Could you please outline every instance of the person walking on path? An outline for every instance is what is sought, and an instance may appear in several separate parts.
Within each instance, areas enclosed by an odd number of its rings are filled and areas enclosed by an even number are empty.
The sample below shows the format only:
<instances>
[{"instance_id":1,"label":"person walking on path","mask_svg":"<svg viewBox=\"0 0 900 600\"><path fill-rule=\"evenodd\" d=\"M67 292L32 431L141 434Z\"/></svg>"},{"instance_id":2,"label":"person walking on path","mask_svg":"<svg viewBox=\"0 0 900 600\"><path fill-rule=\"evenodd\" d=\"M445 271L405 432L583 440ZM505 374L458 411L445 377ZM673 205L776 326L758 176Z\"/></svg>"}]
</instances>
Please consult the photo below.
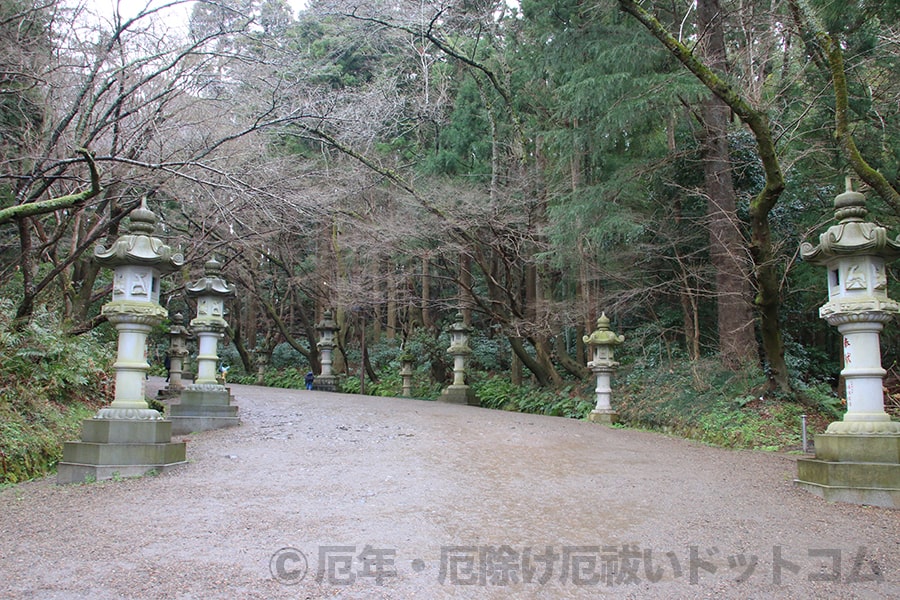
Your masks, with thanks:
<instances>
[{"instance_id":1,"label":"person walking on path","mask_svg":"<svg viewBox=\"0 0 900 600\"><path fill-rule=\"evenodd\" d=\"M315 377L312 371L310 371L306 374L305 379L306 389L308 390L312 390L315 378Z\"/></svg>"}]
</instances>

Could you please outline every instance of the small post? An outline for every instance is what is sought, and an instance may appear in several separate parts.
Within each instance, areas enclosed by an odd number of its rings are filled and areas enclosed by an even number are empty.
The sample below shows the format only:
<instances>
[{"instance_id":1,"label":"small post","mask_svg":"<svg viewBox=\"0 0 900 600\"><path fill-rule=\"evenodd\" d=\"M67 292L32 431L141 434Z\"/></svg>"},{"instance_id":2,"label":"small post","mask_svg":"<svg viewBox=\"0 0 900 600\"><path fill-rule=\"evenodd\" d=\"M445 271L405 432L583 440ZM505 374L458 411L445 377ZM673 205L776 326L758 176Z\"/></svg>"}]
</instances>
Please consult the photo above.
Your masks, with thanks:
<instances>
[{"instance_id":1,"label":"small post","mask_svg":"<svg viewBox=\"0 0 900 600\"><path fill-rule=\"evenodd\" d=\"M802 445L802 449L803 453L808 453L807 426L807 415L802 413L801 418L801 427Z\"/></svg>"}]
</instances>

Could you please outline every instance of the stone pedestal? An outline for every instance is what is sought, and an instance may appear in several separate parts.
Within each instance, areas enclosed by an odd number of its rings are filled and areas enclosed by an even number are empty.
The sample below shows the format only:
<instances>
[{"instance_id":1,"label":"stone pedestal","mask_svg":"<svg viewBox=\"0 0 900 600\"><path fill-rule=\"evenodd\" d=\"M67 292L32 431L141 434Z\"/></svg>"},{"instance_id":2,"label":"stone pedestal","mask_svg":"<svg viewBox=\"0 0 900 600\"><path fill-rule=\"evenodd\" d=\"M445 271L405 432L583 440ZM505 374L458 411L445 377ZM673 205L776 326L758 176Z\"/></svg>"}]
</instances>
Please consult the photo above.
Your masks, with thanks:
<instances>
[{"instance_id":1,"label":"stone pedestal","mask_svg":"<svg viewBox=\"0 0 900 600\"><path fill-rule=\"evenodd\" d=\"M106 419L93 418L83 421L81 442L65 442L63 450L63 456L58 468L57 483L65 484L124 477L140 476L153 472L163 472L186 463L186 446L184 442L171 442L172 423L166 420Z\"/></svg>"},{"instance_id":2,"label":"stone pedestal","mask_svg":"<svg viewBox=\"0 0 900 600\"><path fill-rule=\"evenodd\" d=\"M313 390L322 391L335 392L338 388L338 380L337 376L331 375L324 375L324 374L315 377Z\"/></svg>"},{"instance_id":3,"label":"stone pedestal","mask_svg":"<svg viewBox=\"0 0 900 600\"><path fill-rule=\"evenodd\" d=\"M438 401L457 404L462 404L474 406L480 406L480 402L472 388L467 385L450 385L442 391Z\"/></svg>"},{"instance_id":4,"label":"stone pedestal","mask_svg":"<svg viewBox=\"0 0 900 600\"><path fill-rule=\"evenodd\" d=\"M224 386L216 384L194 384L188 386L181 392L180 403L171 405L169 409L169 418L172 423L172 434L180 435L209 430L237 426L242 423L237 415L238 407L231 404L232 398L229 390Z\"/></svg>"},{"instance_id":5,"label":"stone pedestal","mask_svg":"<svg viewBox=\"0 0 900 600\"><path fill-rule=\"evenodd\" d=\"M815 436L816 458L799 458L796 485L827 500L896 508L900 508L900 434L867 435L826 434Z\"/></svg>"}]
</instances>

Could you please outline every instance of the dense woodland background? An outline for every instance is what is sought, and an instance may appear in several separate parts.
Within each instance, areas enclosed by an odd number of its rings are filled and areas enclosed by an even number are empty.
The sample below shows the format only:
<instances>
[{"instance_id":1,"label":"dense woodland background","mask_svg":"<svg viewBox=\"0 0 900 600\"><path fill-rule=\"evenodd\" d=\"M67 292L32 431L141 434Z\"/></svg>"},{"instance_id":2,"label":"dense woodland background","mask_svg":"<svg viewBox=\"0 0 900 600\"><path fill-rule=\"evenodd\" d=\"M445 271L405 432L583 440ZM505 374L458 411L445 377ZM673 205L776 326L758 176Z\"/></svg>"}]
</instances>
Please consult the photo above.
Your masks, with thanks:
<instances>
[{"instance_id":1,"label":"dense woodland background","mask_svg":"<svg viewBox=\"0 0 900 600\"><path fill-rule=\"evenodd\" d=\"M848 174L869 199L870 218L900 232L900 4L887 0L757 0L637 1L522 0L519 6L487 0L313 0L296 15L283 0L234 0L155 3L136 13L96 15L75 0L3 0L0 17L0 274L5 354L20 356L24 331L60 327L84 341L113 339L98 310L110 295L110 275L91 260L94 246L117 238L127 215L144 197L161 219L159 236L184 251L189 267L165 280L162 301L172 312L194 313L182 290L212 255L225 262L225 276L239 287L229 318L233 373L256 374L258 364L318 371L316 322L331 307L340 326L336 370L353 374L365 363L372 383L394 373L400 347L416 351L424 388L447 381L446 330L460 308L474 328L475 368L549 390L589 382L583 338L604 310L627 339L618 354L634 373L690 371L696 383L709 386L697 365L727 373L760 373L743 391L817 405L824 385L838 398L839 338L816 314L827 295L824 270L797 261L800 241L814 240L832 221L832 202ZM893 326L884 333L885 366L893 368L900 350ZM163 329L155 336L157 360L166 343ZM371 351L361 356L362 335Z\"/></svg>"}]
</instances>

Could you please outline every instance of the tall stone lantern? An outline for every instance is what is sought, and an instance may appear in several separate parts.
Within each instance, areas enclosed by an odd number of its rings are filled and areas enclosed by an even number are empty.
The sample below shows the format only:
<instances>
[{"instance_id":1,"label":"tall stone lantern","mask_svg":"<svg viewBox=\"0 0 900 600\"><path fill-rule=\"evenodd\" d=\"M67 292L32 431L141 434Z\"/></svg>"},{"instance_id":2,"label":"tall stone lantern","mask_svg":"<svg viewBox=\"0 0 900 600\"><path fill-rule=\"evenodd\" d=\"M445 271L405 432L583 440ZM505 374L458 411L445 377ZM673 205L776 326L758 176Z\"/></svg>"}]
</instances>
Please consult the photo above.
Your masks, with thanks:
<instances>
[{"instance_id":1,"label":"tall stone lantern","mask_svg":"<svg viewBox=\"0 0 900 600\"><path fill-rule=\"evenodd\" d=\"M146 343L149 332L167 317L167 312L159 303L160 277L181 267L184 261L182 256L153 235L158 219L143 200L141 207L132 211L126 234L119 237L108 250L101 245L95 249L94 258L100 265L114 269L112 300L102 307L102 314L116 328L118 335L114 399L110 406L100 410L95 417L83 422L81 441L65 443L58 471L58 483L80 482L88 479L107 479L117 476L138 476L150 471L161 471L185 462L185 443L171 443L172 424L157 411L150 408L145 399L145 380L149 367L146 357Z\"/></svg>"},{"instance_id":2,"label":"tall stone lantern","mask_svg":"<svg viewBox=\"0 0 900 600\"><path fill-rule=\"evenodd\" d=\"M468 345L468 337L472 330L464 322L464 317L461 310L456 316L455 322L449 328L451 343L447 351L454 358L453 377L453 383L443 390L439 400L446 402L479 406L480 402L471 388L466 383L466 361L472 351Z\"/></svg>"},{"instance_id":3,"label":"tall stone lantern","mask_svg":"<svg viewBox=\"0 0 900 600\"><path fill-rule=\"evenodd\" d=\"M900 423L894 422L884 410L883 379L885 372L881 364L880 333L885 323L900 311L900 305L887 296L888 283L885 262L900 257L900 238L889 239L885 228L866 221L865 196L852 190L848 177L846 191L836 197L834 204L837 223L820 236L818 245L801 244L801 257L809 263L826 266L829 297L818 314L841 333L844 368L841 372L846 384L847 411L842 420L830 424L824 434L815 436L816 459L799 459L797 484L829 500L900 507Z\"/></svg>"},{"instance_id":4,"label":"tall stone lantern","mask_svg":"<svg viewBox=\"0 0 900 600\"><path fill-rule=\"evenodd\" d=\"M235 295L234 287L226 282L221 275L222 264L214 258L205 263L204 276L197 281L186 285L187 296L197 298L197 317L190 322L191 328L198 340L198 372L196 380L182 391L180 403L171 405L170 412L174 433L187 433L240 425L237 415L238 407L231 405L231 395L228 389L217 381L216 370L218 359L218 342L224 335L227 324L224 318L225 311L224 300Z\"/></svg>"},{"instance_id":5,"label":"tall stone lantern","mask_svg":"<svg viewBox=\"0 0 900 600\"><path fill-rule=\"evenodd\" d=\"M405 348L398 357L401 367L399 372L402 382L402 396L407 397L412 397L412 378L414 371L414 364L415 358L413 354L407 350Z\"/></svg>"},{"instance_id":6,"label":"tall stone lantern","mask_svg":"<svg viewBox=\"0 0 900 600\"><path fill-rule=\"evenodd\" d=\"M170 361L168 370L169 380L167 387L160 390L157 395L162 398L169 398L179 396L184 387L182 377L184 366L184 360L189 353L186 342L189 336L189 331L184 325L184 316L180 313L176 313L172 316L169 331L170 345L167 355Z\"/></svg>"},{"instance_id":7,"label":"tall stone lantern","mask_svg":"<svg viewBox=\"0 0 900 600\"><path fill-rule=\"evenodd\" d=\"M336 391L336 378L332 372L333 358L333 349L335 345L335 334L338 329L338 325L334 319L332 311L329 309L324 311L322 320L315 326L320 335L317 347L320 351L321 374L315 378L315 385L319 390L328 391Z\"/></svg>"},{"instance_id":8,"label":"tall stone lantern","mask_svg":"<svg viewBox=\"0 0 900 600\"><path fill-rule=\"evenodd\" d=\"M592 359L586 365L596 374L596 406L589 415L589 420L610 425L617 421L617 413L611 408L611 377L619 363L614 360L614 346L624 343L624 336L618 335L611 331L609 318L603 312L597 321L597 329L588 336L583 337L584 343L588 344L592 351Z\"/></svg>"}]
</instances>

